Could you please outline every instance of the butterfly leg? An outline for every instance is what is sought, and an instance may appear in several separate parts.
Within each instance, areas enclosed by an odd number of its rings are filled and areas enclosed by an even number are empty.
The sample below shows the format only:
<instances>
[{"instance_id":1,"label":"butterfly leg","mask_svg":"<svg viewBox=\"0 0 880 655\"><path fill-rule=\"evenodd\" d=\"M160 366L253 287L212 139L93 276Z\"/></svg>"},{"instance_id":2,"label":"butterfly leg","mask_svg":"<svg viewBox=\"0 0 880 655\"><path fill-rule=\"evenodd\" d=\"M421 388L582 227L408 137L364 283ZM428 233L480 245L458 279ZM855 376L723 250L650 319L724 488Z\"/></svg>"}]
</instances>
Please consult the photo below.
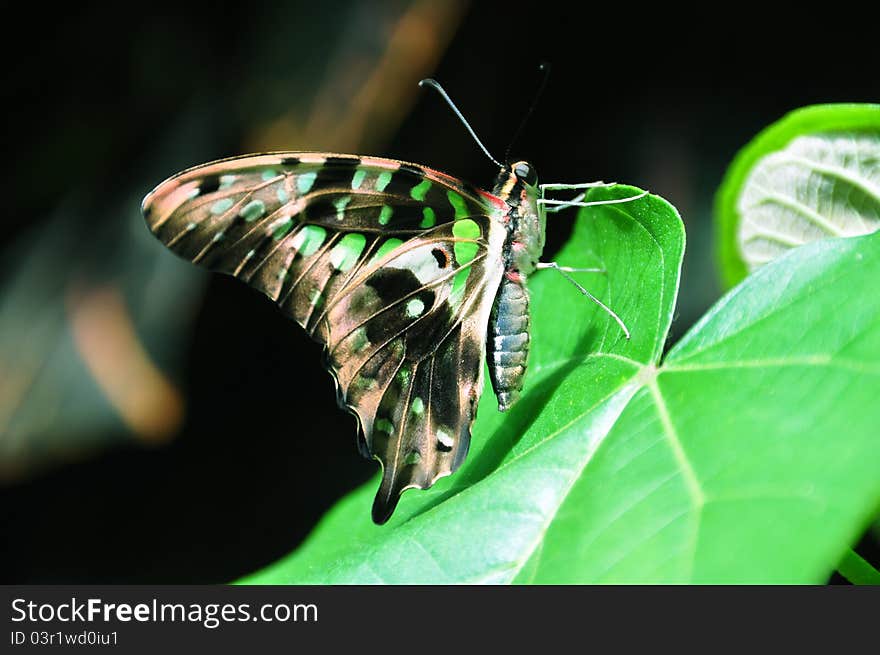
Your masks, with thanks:
<instances>
[{"instance_id":1,"label":"butterfly leg","mask_svg":"<svg viewBox=\"0 0 880 655\"><path fill-rule=\"evenodd\" d=\"M577 272L606 273L605 269L593 267L585 268L579 268L563 266L560 266L554 262L544 263L546 262L540 262L536 265L538 269L554 268L560 271L569 272Z\"/></svg>"},{"instance_id":2,"label":"butterfly leg","mask_svg":"<svg viewBox=\"0 0 880 655\"><path fill-rule=\"evenodd\" d=\"M569 184L563 183L550 183L538 185L542 192L546 190L575 190L598 187L610 187L615 186L619 183L615 182L594 181L593 182Z\"/></svg>"},{"instance_id":3,"label":"butterfly leg","mask_svg":"<svg viewBox=\"0 0 880 655\"><path fill-rule=\"evenodd\" d=\"M568 267L563 267L554 262L542 262L537 265L537 269L553 269L557 271L571 283L584 295L602 309L617 322L628 341L631 337L630 332L622 320L617 314L581 285L568 273L578 271L590 271L597 272L596 269L575 269Z\"/></svg>"},{"instance_id":4,"label":"butterfly leg","mask_svg":"<svg viewBox=\"0 0 880 655\"><path fill-rule=\"evenodd\" d=\"M583 194L571 200L556 200L541 198L537 199L538 204L545 207L545 210L549 212L556 211L570 207L584 207L617 204L629 202L639 199L647 195L649 191L644 191L641 193L630 197L613 199L583 202L577 198L583 199Z\"/></svg>"},{"instance_id":5,"label":"butterfly leg","mask_svg":"<svg viewBox=\"0 0 880 655\"><path fill-rule=\"evenodd\" d=\"M585 196L585 193L582 192L574 197L569 201L565 204L546 206L544 208L546 213L556 213L572 206L577 206L573 203L581 202ZM543 198L538 201L540 204Z\"/></svg>"},{"instance_id":6,"label":"butterfly leg","mask_svg":"<svg viewBox=\"0 0 880 655\"><path fill-rule=\"evenodd\" d=\"M593 182L571 184L563 183L551 183L540 185L541 199L545 199L545 191L566 190L577 190L601 187L611 187L616 185L616 182L607 183L603 181L597 181ZM555 213L574 205L566 204L583 201L586 192L582 191L564 204L545 207L545 211L549 213Z\"/></svg>"}]
</instances>

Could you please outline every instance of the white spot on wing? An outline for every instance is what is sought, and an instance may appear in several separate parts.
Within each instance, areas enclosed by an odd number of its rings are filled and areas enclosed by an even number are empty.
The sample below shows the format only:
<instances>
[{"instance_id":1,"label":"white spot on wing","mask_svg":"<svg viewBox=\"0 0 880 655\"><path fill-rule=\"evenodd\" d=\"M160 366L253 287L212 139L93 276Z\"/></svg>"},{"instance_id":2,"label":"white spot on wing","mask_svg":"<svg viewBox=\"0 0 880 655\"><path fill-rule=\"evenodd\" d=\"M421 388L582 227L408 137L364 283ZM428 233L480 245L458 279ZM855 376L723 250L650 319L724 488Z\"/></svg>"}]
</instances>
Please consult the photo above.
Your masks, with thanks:
<instances>
[{"instance_id":1,"label":"white spot on wing","mask_svg":"<svg viewBox=\"0 0 880 655\"><path fill-rule=\"evenodd\" d=\"M406 313L407 317L411 318L415 318L419 316L424 312L425 306L421 300L417 298L414 298L407 302L406 309Z\"/></svg>"},{"instance_id":2,"label":"white spot on wing","mask_svg":"<svg viewBox=\"0 0 880 655\"><path fill-rule=\"evenodd\" d=\"M439 444L446 448L450 449L454 446L454 442L452 438L449 434L442 430L437 430L437 440Z\"/></svg>"},{"instance_id":3,"label":"white spot on wing","mask_svg":"<svg viewBox=\"0 0 880 655\"><path fill-rule=\"evenodd\" d=\"M401 254L401 255L388 262L389 267L407 270L411 271L416 277L420 283L425 284L437 279L443 272L435 258L431 256L426 256L425 248L415 248Z\"/></svg>"}]
</instances>

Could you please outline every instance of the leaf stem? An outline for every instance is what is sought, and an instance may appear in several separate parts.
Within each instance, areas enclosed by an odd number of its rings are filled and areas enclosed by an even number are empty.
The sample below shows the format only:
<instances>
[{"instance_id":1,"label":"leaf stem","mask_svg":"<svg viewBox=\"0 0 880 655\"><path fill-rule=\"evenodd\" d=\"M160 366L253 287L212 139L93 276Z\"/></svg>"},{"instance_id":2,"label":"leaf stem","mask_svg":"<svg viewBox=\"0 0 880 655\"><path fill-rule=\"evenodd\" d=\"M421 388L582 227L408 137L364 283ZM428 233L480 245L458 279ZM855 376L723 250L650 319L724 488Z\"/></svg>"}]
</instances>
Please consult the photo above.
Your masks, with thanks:
<instances>
[{"instance_id":1,"label":"leaf stem","mask_svg":"<svg viewBox=\"0 0 880 655\"><path fill-rule=\"evenodd\" d=\"M880 572L876 569L868 562L852 549L848 549L838 567L836 571L854 585L880 585Z\"/></svg>"}]
</instances>

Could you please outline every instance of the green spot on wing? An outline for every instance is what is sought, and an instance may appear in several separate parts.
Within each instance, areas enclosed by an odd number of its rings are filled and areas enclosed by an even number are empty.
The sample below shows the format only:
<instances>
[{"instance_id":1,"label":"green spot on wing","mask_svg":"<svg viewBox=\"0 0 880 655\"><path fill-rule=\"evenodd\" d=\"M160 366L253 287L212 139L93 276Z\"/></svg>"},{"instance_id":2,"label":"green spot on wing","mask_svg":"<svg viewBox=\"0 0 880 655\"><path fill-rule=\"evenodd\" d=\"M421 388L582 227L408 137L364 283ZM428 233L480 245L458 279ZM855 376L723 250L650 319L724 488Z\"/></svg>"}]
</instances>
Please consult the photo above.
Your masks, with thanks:
<instances>
[{"instance_id":1,"label":"green spot on wing","mask_svg":"<svg viewBox=\"0 0 880 655\"><path fill-rule=\"evenodd\" d=\"M240 210L239 215L247 222L252 222L257 220L263 216L265 212L265 204L260 200L253 200Z\"/></svg>"},{"instance_id":2,"label":"green spot on wing","mask_svg":"<svg viewBox=\"0 0 880 655\"><path fill-rule=\"evenodd\" d=\"M383 205L378 220L381 225L387 225L389 222L393 213L393 207L387 205Z\"/></svg>"},{"instance_id":3,"label":"green spot on wing","mask_svg":"<svg viewBox=\"0 0 880 655\"><path fill-rule=\"evenodd\" d=\"M301 174L297 178L297 189L300 194L307 194L313 185L317 176L317 172L314 171Z\"/></svg>"},{"instance_id":4,"label":"green spot on wing","mask_svg":"<svg viewBox=\"0 0 880 655\"><path fill-rule=\"evenodd\" d=\"M219 189L225 189L230 187L235 182L236 176L234 175L228 174L220 177L219 182Z\"/></svg>"},{"instance_id":5,"label":"green spot on wing","mask_svg":"<svg viewBox=\"0 0 880 655\"><path fill-rule=\"evenodd\" d=\"M352 178L351 187L353 191L359 189L365 179L367 174L365 170L359 168L354 174Z\"/></svg>"},{"instance_id":6,"label":"green spot on wing","mask_svg":"<svg viewBox=\"0 0 880 655\"><path fill-rule=\"evenodd\" d=\"M420 224L420 227L424 228L428 228L433 227L436 223L436 216L434 210L430 207L423 207L423 219Z\"/></svg>"},{"instance_id":7,"label":"green spot on wing","mask_svg":"<svg viewBox=\"0 0 880 655\"><path fill-rule=\"evenodd\" d=\"M464 199L459 193L449 190L447 193L447 197L454 210L456 219L460 219L468 216L470 212Z\"/></svg>"},{"instance_id":8,"label":"green spot on wing","mask_svg":"<svg viewBox=\"0 0 880 655\"><path fill-rule=\"evenodd\" d=\"M278 175L277 171L273 169L265 169L261 175L262 181L269 181L275 179Z\"/></svg>"},{"instance_id":9,"label":"green spot on wing","mask_svg":"<svg viewBox=\"0 0 880 655\"><path fill-rule=\"evenodd\" d=\"M413 199L419 201L423 201L427 193L431 186L431 180L425 179L417 185L411 189L410 194Z\"/></svg>"},{"instance_id":10,"label":"green spot on wing","mask_svg":"<svg viewBox=\"0 0 880 655\"><path fill-rule=\"evenodd\" d=\"M410 451L404 460L404 465L414 465L418 464L421 460L421 454L417 451Z\"/></svg>"},{"instance_id":11,"label":"green spot on wing","mask_svg":"<svg viewBox=\"0 0 880 655\"><path fill-rule=\"evenodd\" d=\"M225 198L215 202L211 207L210 212L214 215L219 215L227 211L233 206L234 202L231 198Z\"/></svg>"},{"instance_id":12,"label":"green spot on wing","mask_svg":"<svg viewBox=\"0 0 880 655\"><path fill-rule=\"evenodd\" d=\"M367 336L365 328L361 327L356 330L352 333L352 347L355 352L358 352L368 345L369 345L369 340Z\"/></svg>"},{"instance_id":13,"label":"green spot on wing","mask_svg":"<svg viewBox=\"0 0 880 655\"><path fill-rule=\"evenodd\" d=\"M380 432L384 432L390 435L393 431L393 424L387 419L383 418L376 421L375 426L375 430Z\"/></svg>"},{"instance_id":14,"label":"green spot on wing","mask_svg":"<svg viewBox=\"0 0 880 655\"><path fill-rule=\"evenodd\" d=\"M454 222L453 227L453 234L456 239L462 239L475 240L481 237L481 231L479 225L474 221L470 219L461 219ZM456 260L459 265L465 265L471 262L475 256L479 247L478 244L471 241L456 241L454 244L454 249Z\"/></svg>"},{"instance_id":15,"label":"green spot on wing","mask_svg":"<svg viewBox=\"0 0 880 655\"><path fill-rule=\"evenodd\" d=\"M371 263L382 259L382 258L402 245L402 240L395 238L390 238L381 244L372 258Z\"/></svg>"},{"instance_id":16,"label":"green spot on wing","mask_svg":"<svg viewBox=\"0 0 880 655\"><path fill-rule=\"evenodd\" d=\"M478 240L481 236L481 230L478 224L474 221L470 219L464 219L458 220L453 224L453 235L457 238Z\"/></svg>"},{"instance_id":17,"label":"green spot on wing","mask_svg":"<svg viewBox=\"0 0 880 655\"><path fill-rule=\"evenodd\" d=\"M351 388L358 389L362 391L367 391L376 388L377 384L375 379L364 376L359 376L354 379L351 384Z\"/></svg>"},{"instance_id":18,"label":"green spot on wing","mask_svg":"<svg viewBox=\"0 0 880 655\"><path fill-rule=\"evenodd\" d=\"M279 187L276 192L276 195L280 203L284 204L288 202L289 198L287 191L283 187Z\"/></svg>"},{"instance_id":19,"label":"green spot on wing","mask_svg":"<svg viewBox=\"0 0 880 655\"><path fill-rule=\"evenodd\" d=\"M336 209L337 213L337 220L341 221L344 219L346 206L350 203L352 199L351 196L343 196L334 201L334 205Z\"/></svg>"},{"instance_id":20,"label":"green spot on wing","mask_svg":"<svg viewBox=\"0 0 880 655\"><path fill-rule=\"evenodd\" d=\"M291 245L296 248L303 257L308 257L315 253L321 246L326 238L326 231L323 227L314 225L306 225L303 229L298 232Z\"/></svg>"},{"instance_id":21,"label":"green spot on wing","mask_svg":"<svg viewBox=\"0 0 880 655\"><path fill-rule=\"evenodd\" d=\"M460 269L454 276L449 300L451 305L455 307L461 302L466 287L466 283L471 270L471 267Z\"/></svg>"},{"instance_id":22,"label":"green spot on wing","mask_svg":"<svg viewBox=\"0 0 880 655\"><path fill-rule=\"evenodd\" d=\"M341 271L348 271L356 263L366 244L366 238L363 234L357 233L351 233L345 235L333 248L330 253L330 260L335 269Z\"/></svg>"},{"instance_id":23,"label":"green spot on wing","mask_svg":"<svg viewBox=\"0 0 880 655\"><path fill-rule=\"evenodd\" d=\"M456 260L458 264L463 266L468 264L472 261L476 254L478 249L478 244L471 242L455 242L454 249Z\"/></svg>"},{"instance_id":24,"label":"green spot on wing","mask_svg":"<svg viewBox=\"0 0 880 655\"><path fill-rule=\"evenodd\" d=\"M390 182L392 177L392 171L384 171L378 175L376 182L376 190L380 192L384 191Z\"/></svg>"},{"instance_id":25,"label":"green spot on wing","mask_svg":"<svg viewBox=\"0 0 880 655\"><path fill-rule=\"evenodd\" d=\"M423 400L419 397L415 397L412 401L411 406L411 412L415 415L421 415L424 411L424 404Z\"/></svg>"},{"instance_id":26,"label":"green spot on wing","mask_svg":"<svg viewBox=\"0 0 880 655\"><path fill-rule=\"evenodd\" d=\"M289 218L288 218L276 228L273 233L273 239L277 241L285 237L291 230L293 226L293 221Z\"/></svg>"}]
</instances>

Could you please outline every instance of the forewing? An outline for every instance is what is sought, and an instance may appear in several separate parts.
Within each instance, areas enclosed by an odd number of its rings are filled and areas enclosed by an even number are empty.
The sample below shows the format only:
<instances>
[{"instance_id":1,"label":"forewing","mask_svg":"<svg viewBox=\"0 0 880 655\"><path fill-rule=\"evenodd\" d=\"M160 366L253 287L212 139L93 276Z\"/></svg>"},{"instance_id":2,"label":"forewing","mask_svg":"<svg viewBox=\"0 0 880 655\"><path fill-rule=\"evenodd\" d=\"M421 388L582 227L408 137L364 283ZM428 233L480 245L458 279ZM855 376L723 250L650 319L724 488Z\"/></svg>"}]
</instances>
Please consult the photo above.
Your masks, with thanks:
<instances>
[{"instance_id":1,"label":"forewing","mask_svg":"<svg viewBox=\"0 0 880 655\"><path fill-rule=\"evenodd\" d=\"M491 213L496 198L430 169L386 159L307 153L280 153L227 159L190 169L163 182L144 200L143 211L152 232L178 254L208 268L237 276L273 299L315 338L314 328L321 315L320 309L376 254L385 254L389 248L426 230L464 217Z\"/></svg>"},{"instance_id":2,"label":"forewing","mask_svg":"<svg viewBox=\"0 0 880 655\"><path fill-rule=\"evenodd\" d=\"M414 487L426 488L458 467L467 452L470 428L482 386L482 362L488 317L503 268L501 253L505 232L497 218L499 200L435 171L391 160L302 153L281 153L223 160L183 172L160 185L144 202L144 213L152 232L175 252L210 269L233 274L266 294L313 337L327 346L327 365L337 382L338 401L357 415L361 427L359 445L363 454L378 459L383 464L383 480L373 508L374 521L382 523L391 515L403 490Z\"/></svg>"}]
</instances>

